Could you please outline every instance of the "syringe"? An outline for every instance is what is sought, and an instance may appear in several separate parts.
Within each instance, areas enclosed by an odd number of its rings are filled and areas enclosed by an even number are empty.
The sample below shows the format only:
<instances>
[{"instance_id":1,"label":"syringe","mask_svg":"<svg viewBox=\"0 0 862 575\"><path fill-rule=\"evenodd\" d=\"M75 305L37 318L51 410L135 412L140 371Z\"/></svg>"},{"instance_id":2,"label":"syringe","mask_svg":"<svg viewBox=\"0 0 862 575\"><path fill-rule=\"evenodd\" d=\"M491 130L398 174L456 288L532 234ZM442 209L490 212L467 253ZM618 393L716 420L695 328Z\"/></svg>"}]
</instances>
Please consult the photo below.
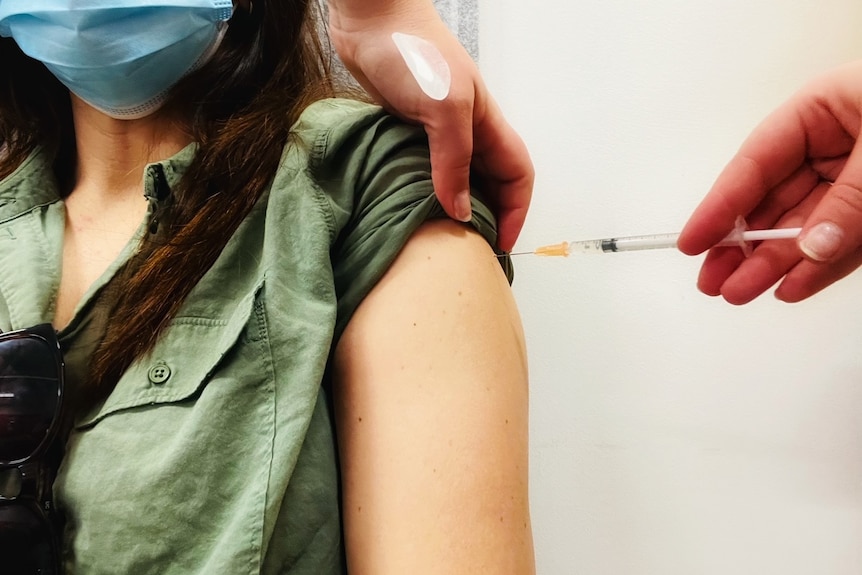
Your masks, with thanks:
<instances>
[{"instance_id":1,"label":"syringe","mask_svg":"<svg viewBox=\"0 0 862 575\"><path fill-rule=\"evenodd\" d=\"M542 246L533 251L511 253L510 255L568 256L573 253L584 253L588 254L669 248L676 248L679 233L660 234L644 235L565 242ZM779 239L787 239L796 238L802 229L797 227L759 230L734 231L716 245L721 246L733 246L748 247L748 242Z\"/></svg>"}]
</instances>

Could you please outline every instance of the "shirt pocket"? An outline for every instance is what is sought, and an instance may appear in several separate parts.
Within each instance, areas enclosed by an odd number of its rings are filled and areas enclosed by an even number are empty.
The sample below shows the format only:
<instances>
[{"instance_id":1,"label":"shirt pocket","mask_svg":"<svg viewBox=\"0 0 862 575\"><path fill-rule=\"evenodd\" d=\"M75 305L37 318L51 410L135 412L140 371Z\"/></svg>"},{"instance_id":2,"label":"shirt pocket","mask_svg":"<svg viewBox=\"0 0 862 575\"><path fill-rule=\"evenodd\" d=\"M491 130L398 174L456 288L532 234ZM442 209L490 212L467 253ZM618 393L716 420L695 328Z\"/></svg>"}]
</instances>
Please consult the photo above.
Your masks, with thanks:
<instances>
[{"instance_id":1,"label":"shirt pocket","mask_svg":"<svg viewBox=\"0 0 862 575\"><path fill-rule=\"evenodd\" d=\"M249 321L254 312L257 296L263 287L258 285L254 292L241 299L230 316L217 318L187 317L178 317L173 320L150 354L133 363L123 375L106 401L77 422L76 429L84 429L92 426L113 413L137 407L183 401L195 395L207 381L223 359L234 347L241 335L250 330ZM260 334L245 334L247 340L259 338Z\"/></svg>"},{"instance_id":2,"label":"shirt pocket","mask_svg":"<svg viewBox=\"0 0 862 575\"><path fill-rule=\"evenodd\" d=\"M226 317L213 319L178 317L166 331L150 356L129 368L105 404L79 422L69 440L66 457L55 484L55 496L67 515L66 542L67 563L73 571L91 573L181 574L204 573L256 573L260 569L269 477L272 467L275 430L274 377L260 286L241 300Z\"/></svg>"}]
</instances>

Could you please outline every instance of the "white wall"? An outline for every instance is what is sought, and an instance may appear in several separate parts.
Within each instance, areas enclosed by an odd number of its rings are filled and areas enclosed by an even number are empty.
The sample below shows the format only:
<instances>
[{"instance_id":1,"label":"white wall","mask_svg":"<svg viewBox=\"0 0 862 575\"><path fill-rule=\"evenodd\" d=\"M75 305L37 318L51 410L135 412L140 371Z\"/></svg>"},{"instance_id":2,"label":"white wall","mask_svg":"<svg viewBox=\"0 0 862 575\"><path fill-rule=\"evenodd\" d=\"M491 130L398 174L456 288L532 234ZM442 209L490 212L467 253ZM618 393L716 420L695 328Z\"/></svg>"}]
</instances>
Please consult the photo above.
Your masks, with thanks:
<instances>
[{"instance_id":1,"label":"white wall","mask_svg":"<svg viewBox=\"0 0 862 575\"><path fill-rule=\"evenodd\" d=\"M523 315L531 360L532 503L538 567L540 574L637 575L714 574L855 575L862 573L862 286L862 271L802 304L785 305L768 296L739 308L696 292L695 280L700 260L670 250L550 260L527 256L516 260L515 292ZM678 231L726 161L755 123L816 72L862 55L862 3L857 0L480 0L480 50L484 75L506 113L530 146L538 174L533 205L518 246L527 249L557 241L618 235Z\"/></svg>"}]
</instances>

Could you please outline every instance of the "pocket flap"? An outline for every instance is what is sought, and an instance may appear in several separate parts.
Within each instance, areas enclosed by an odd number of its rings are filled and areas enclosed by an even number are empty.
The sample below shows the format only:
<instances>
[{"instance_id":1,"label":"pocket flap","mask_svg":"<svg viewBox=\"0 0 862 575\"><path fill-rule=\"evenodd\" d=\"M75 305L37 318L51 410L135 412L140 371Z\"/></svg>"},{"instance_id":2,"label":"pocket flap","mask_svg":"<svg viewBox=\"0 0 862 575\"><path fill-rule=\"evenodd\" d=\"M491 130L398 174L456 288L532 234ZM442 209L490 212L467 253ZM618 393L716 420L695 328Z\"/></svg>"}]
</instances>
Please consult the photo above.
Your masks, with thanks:
<instances>
[{"instance_id":1,"label":"pocket flap","mask_svg":"<svg viewBox=\"0 0 862 575\"><path fill-rule=\"evenodd\" d=\"M178 402L192 397L204 386L221 361L234 345L245 329L254 310L258 294L262 287L262 281L254 291L238 301L231 314L225 309L225 317L211 318L180 316L174 319L164 331L151 353L137 360L128 368L106 400L80 419L75 426L79 429L94 425L110 414L123 410L143 406Z\"/></svg>"}]
</instances>

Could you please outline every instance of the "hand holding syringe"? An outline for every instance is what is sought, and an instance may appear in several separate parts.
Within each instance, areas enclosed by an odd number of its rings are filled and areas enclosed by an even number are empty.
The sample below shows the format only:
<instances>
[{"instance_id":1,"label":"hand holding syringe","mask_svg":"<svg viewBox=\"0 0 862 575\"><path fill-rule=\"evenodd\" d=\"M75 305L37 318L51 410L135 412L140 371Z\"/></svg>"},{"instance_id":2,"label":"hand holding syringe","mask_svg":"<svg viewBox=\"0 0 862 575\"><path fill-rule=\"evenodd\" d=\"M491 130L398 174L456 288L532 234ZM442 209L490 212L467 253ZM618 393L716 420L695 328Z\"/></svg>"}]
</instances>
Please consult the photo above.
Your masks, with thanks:
<instances>
[{"instance_id":1,"label":"hand holding syringe","mask_svg":"<svg viewBox=\"0 0 862 575\"><path fill-rule=\"evenodd\" d=\"M670 248L676 248L679 233L669 233L667 234L657 234L565 242L543 246L532 251L511 253L510 255L567 256L573 253L584 253L588 254ZM781 239L797 238L802 228L787 228L756 230L744 230L744 221L723 240L715 245L720 246L739 246L749 255L750 247L748 242Z\"/></svg>"}]
</instances>

